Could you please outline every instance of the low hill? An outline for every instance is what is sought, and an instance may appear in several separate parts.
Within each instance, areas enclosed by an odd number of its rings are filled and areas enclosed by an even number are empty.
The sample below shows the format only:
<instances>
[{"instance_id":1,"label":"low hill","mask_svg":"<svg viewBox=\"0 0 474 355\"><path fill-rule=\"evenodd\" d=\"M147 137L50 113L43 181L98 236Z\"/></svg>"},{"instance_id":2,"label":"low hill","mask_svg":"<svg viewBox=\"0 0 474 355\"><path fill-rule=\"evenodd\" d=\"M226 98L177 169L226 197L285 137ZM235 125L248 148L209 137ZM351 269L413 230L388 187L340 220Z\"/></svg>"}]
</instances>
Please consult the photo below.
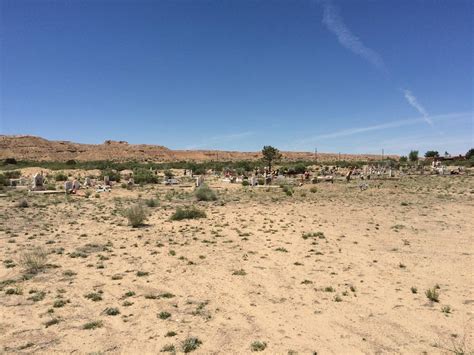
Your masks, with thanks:
<instances>
[{"instance_id":1,"label":"low hill","mask_svg":"<svg viewBox=\"0 0 474 355\"><path fill-rule=\"evenodd\" d=\"M240 160L255 160L261 158L261 152L248 152L205 150L172 150L160 145L132 144L122 141L107 140L102 144L84 144L67 141L52 141L39 137L24 135L0 135L0 159L13 158L17 160L42 161L65 161L69 160L84 161L99 161L103 160L120 161L146 161L161 162L184 161L193 161L197 162L215 160L235 161ZM355 161L380 159L380 155L366 155L319 153L317 157L319 161L344 160ZM316 158L313 152L282 152L284 160L312 160ZM391 157L398 158L396 155Z\"/></svg>"}]
</instances>

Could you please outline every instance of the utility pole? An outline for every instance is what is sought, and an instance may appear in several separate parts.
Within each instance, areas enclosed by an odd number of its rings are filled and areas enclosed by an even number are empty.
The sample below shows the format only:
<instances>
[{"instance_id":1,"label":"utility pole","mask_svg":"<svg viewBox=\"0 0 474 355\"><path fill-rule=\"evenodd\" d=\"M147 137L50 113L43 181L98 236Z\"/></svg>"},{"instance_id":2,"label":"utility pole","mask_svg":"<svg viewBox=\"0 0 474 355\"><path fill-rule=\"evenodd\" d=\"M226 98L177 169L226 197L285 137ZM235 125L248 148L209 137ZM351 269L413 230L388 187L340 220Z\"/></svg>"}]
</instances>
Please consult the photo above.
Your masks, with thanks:
<instances>
[{"instance_id":1,"label":"utility pole","mask_svg":"<svg viewBox=\"0 0 474 355\"><path fill-rule=\"evenodd\" d=\"M340 158L340 151L338 154L338 161L342 160Z\"/></svg>"},{"instance_id":2,"label":"utility pole","mask_svg":"<svg viewBox=\"0 0 474 355\"><path fill-rule=\"evenodd\" d=\"M382 162L384 159L384 150L382 147Z\"/></svg>"},{"instance_id":3,"label":"utility pole","mask_svg":"<svg viewBox=\"0 0 474 355\"><path fill-rule=\"evenodd\" d=\"M314 159L315 157L315 162L317 162L317 157L318 159L317 154L317 148L315 148Z\"/></svg>"}]
</instances>

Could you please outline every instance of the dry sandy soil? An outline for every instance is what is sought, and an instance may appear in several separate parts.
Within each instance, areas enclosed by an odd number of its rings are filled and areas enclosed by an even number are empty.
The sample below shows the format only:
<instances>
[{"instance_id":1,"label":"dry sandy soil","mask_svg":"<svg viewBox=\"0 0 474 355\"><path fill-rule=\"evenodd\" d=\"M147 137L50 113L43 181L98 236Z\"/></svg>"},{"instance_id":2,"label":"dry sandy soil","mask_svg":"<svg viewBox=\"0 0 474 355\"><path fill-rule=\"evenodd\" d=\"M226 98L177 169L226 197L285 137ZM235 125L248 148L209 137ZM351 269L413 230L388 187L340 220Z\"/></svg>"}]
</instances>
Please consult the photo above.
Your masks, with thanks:
<instances>
[{"instance_id":1,"label":"dry sandy soil","mask_svg":"<svg viewBox=\"0 0 474 355\"><path fill-rule=\"evenodd\" d=\"M26 195L29 208L16 207L23 195L14 193L0 199L0 352L97 352L156 353L167 348L182 353L184 340L195 337L199 340L196 353L246 353L263 348L263 353L448 353L455 350L473 351L473 318L474 188L472 176L430 177L424 176L388 181L369 181L369 190L359 191L358 182L310 185L296 188L293 196L286 196L280 188L245 188L238 185L210 182L220 197L216 202L195 202L193 187L171 187L152 185L127 190L118 186L100 196ZM148 208L149 217L145 226L133 229L122 215L123 210L138 201L158 197L159 207ZM27 252L40 248L47 251L47 266L34 275L27 275L22 258ZM206 212L207 218L179 221L169 220L176 207L193 204ZM430 301L424 292L433 288L439 295L439 302Z\"/></svg>"}]
</instances>

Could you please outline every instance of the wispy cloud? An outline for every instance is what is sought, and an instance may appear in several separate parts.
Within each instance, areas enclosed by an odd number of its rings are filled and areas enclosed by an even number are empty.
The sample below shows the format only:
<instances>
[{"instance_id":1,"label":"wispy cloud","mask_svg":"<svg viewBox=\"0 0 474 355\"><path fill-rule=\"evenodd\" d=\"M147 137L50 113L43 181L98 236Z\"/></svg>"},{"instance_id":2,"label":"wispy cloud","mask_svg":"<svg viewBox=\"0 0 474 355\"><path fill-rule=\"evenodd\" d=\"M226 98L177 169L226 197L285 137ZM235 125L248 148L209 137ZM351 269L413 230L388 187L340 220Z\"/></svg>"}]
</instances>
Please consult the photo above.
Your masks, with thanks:
<instances>
[{"instance_id":1,"label":"wispy cloud","mask_svg":"<svg viewBox=\"0 0 474 355\"><path fill-rule=\"evenodd\" d=\"M336 35L340 44L365 59L379 69L386 72L386 68L384 62L379 54L375 51L367 46L356 36L352 32L345 24L337 9L331 0L317 0L323 6L323 23L328 29ZM417 99L410 90L404 90L404 95L409 104L417 110L428 124L432 126L433 124L426 109L419 103Z\"/></svg>"},{"instance_id":2,"label":"wispy cloud","mask_svg":"<svg viewBox=\"0 0 474 355\"><path fill-rule=\"evenodd\" d=\"M331 0L322 0L318 1L322 6L324 12L323 17L323 23L328 29L336 35L340 44L351 51L365 59L379 69L383 71L387 71L385 65L382 59L378 53L372 49L368 47L356 36L352 32L345 24L337 9L333 4Z\"/></svg>"},{"instance_id":3,"label":"wispy cloud","mask_svg":"<svg viewBox=\"0 0 474 355\"><path fill-rule=\"evenodd\" d=\"M190 150L197 149L212 148L221 143L224 143L232 141L236 141L247 138L256 134L255 132L251 131L245 131L247 132L228 133L230 134L218 135L214 136L199 144L189 146L185 148Z\"/></svg>"},{"instance_id":4,"label":"wispy cloud","mask_svg":"<svg viewBox=\"0 0 474 355\"><path fill-rule=\"evenodd\" d=\"M417 110L423 117L426 122L432 126L433 124L432 120L429 117L429 115L425 108L419 103L417 99L412 93L410 90L404 90L404 95L409 104Z\"/></svg>"},{"instance_id":5,"label":"wispy cloud","mask_svg":"<svg viewBox=\"0 0 474 355\"><path fill-rule=\"evenodd\" d=\"M474 112L460 112L458 113L452 113L440 115L428 116L423 116L423 118L415 118L399 120L370 126L352 128L319 135L314 136L303 139L298 142L301 143L305 143L316 142L322 140L350 136L371 131L385 130L386 129L395 128L404 126L413 125L424 122L428 120L431 122L438 120L441 120L472 116Z\"/></svg>"}]
</instances>

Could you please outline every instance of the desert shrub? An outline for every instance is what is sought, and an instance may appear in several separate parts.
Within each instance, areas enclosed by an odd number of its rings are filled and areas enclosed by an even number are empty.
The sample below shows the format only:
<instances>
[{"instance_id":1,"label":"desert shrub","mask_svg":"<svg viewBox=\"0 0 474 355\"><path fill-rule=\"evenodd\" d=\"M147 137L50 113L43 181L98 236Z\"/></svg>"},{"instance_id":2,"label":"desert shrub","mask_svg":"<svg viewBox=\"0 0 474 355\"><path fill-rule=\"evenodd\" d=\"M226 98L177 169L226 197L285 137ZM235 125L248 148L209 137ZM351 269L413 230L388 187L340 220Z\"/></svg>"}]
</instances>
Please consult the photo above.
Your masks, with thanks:
<instances>
[{"instance_id":1,"label":"desert shrub","mask_svg":"<svg viewBox=\"0 0 474 355\"><path fill-rule=\"evenodd\" d=\"M200 210L193 206L194 207L188 207L182 208L178 207L175 213L171 216L171 220L176 220L193 219L204 218L206 217L206 213L204 211Z\"/></svg>"},{"instance_id":2,"label":"desert shrub","mask_svg":"<svg viewBox=\"0 0 474 355\"><path fill-rule=\"evenodd\" d=\"M27 200L23 198L19 200L17 204L17 207L21 208L25 208L29 207L29 204Z\"/></svg>"},{"instance_id":3,"label":"desert shrub","mask_svg":"<svg viewBox=\"0 0 474 355\"><path fill-rule=\"evenodd\" d=\"M297 165L289 167L287 171L288 174L292 175L301 174L305 173L306 169L306 167L304 164L300 163L297 164Z\"/></svg>"},{"instance_id":4,"label":"desert shrub","mask_svg":"<svg viewBox=\"0 0 474 355\"><path fill-rule=\"evenodd\" d=\"M0 186L7 186L9 185L9 181L7 177L3 174L0 174Z\"/></svg>"},{"instance_id":5,"label":"desert shrub","mask_svg":"<svg viewBox=\"0 0 474 355\"><path fill-rule=\"evenodd\" d=\"M41 248L37 248L30 251L25 252L21 255L20 260L20 265L24 268L26 272L31 274L35 274L39 272L45 268L47 264L47 253Z\"/></svg>"},{"instance_id":6,"label":"desert shrub","mask_svg":"<svg viewBox=\"0 0 474 355\"><path fill-rule=\"evenodd\" d=\"M17 164L17 160L14 158L6 158L4 161L4 165L13 165Z\"/></svg>"},{"instance_id":7,"label":"desert shrub","mask_svg":"<svg viewBox=\"0 0 474 355\"><path fill-rule=\"evenodd\" d=\"M146 219L146 212L144 208L141 204L137 204L125 210L124 213L125 216L128 220L130 225L135 228L141 226Z\"/></svg>"},{"instance_id":8,"label":"desert shrub","mask_svg":"<svg viewBox=\"0 0 474 355\"><path fill-rule=\"evenodd\" d=\"M425 294L428 299L433 302L439 302L439 293L437 289L437 287L433 287L433 288L426 290Z\"/></svg>"},{"instance_id":9,"label":"desert shrub","mask_svg":"<svg viewBox=\"0 0 474 355\"><path fill-rule=\"evenodd\" d=\"M257 182L258 182L258 185L265 185L265 180L263 178L259 178Z\"/></svg>"},{"instance_id":10,"label":"desert shrub","mask_svg":"<svg viewBox=\"0 0 474 355\"><path fill-rule=\"evenodd\" d=\"M310 190L311 193L316 193L317 192L317 188L315 187L311 187Z\"/></svg>"},{"instance_id":11,"label":"desert shrub","mask_svg":"<svg viewBox=\"0 0 474 355\"><path fill-rule=\"evenodd\" d=\"M159 201L156 199L150 198L152 199L149 199L145 200L145 204L149 207L151 208L156 207L159 205Z\"/></svg>"},{"instance_id":12,"label":"desert shrub","mask_svg":"<svg viewBox=\"0 0 474 355\"><path fill-rule=\"evenodd\" d=\"M106 315L113 316L120 314L120 312L118 308L114 307L110 307L109 309L109 307L105 309L104 312Z\"/></svg>"},{"instance_id":13,"label":"desert shrub","mask_svg":"<svg viewBox=\"0 0 474 355\"><path fill-rule=\"evenodd\" d=\"M51 183L50 183L46 185L46 190L56 190L56 185Z\"/></svg>"},{"instance_id":14,"label":"desert shrub","mask_svg":"<svg viewBox=\"0 0 474 355\"><path fill-rule=\"evenodd\" d=\"M249 181L247 180L243 180L242 183L243 186L249 186Z\"/></svg>"},{"instance_id":15,"label":"desert shrub","mask_svg":"<svg viewBox=\"0 0 474 355\"><path fill-rule=\"evenodd\" d=\"M61 172L57 173L54 177L55 181L64 181L68 180L68 176L63 173L64 172Z\"/></svg>"},{"instance_id":16,"label":"desert shrub","mask_svg":"<svg viewBox=\"0 0 474 355\"><path fill-rule=\"evenodd\" d=\"M88 330L96 329L97 328L101 328L103 326L103 322L101 321L91 321L93 322L89 322L83 325L83 329Z\"/></svg>"},{"instance_id":17,"label":"desert shrub","mask_svg":"<svg viewBox=\"0 0 474 355\"><path fill-rule=\"evenodd\" d=\"M7 179L17 179L21 177L21 172L18 170L14 170L10 171L5 171L4 174Z\"/></svg>"},{"instance_id":18,"label":"desert shrub","mask_svg":"<svg viewBox=\"0 0 474 355\"><path fill-rule=\"evenodd\" d=\"M72 160L68 160L66 161L66 165L76 165L77 162L75 160L71 159Z\"/></svg>"},{"instance_id":19,"label":"desert shrub","mask_svg":"<svg viewBox=\"0 0 474 355\"><path fill-rule=\"evenodd\" d=\"M198 201L213 201L217 200L217 194L210 187L204 184L203 185L196 189L195 191L195 195Z\"/></svg>"},{"instance_id":20,"label":"desert shrub","mask_svg":"<svg viewBox=\"0 0 474 355\"><path fill-rule=\"evenodd\" d=\"M253 352L259 351L263 351L267 346L266 342L257 341L253 341L255 342L252 342L250 347Z\"/></svg>"},{"instance_id":21,"label":"desert shrub","mask_svg":"<svg viewBox=\"0 0 474 355\"><path fill-rule=\"evenodd\" d=\"M202 343L202 341L195 337L189 337L191 338L187 338L182 344L182 349L184 353L188 353L197 349Z\"/></svg>"},{"instance_id":22,"label":"desert shrub","mask_svg":"<svg viewBox=\"0 0 474 355\"><path fill-rule=\"evenodd\" d=\"M144 184L151 183L155 184L158 183L158 177L151 171L147 169L141 168L143 169L136 169L134 172L133 179L134 177L134 182L137 184Z\"/></svg>"},{"instance_id":23,"label":"desert shrub","mask_svg":"<svg viewBox=\"0 0 474 355\"><path fill-rule=\"evenodd\" d=\"M292 196L294 192L292 187L290 185L286 184L284 184L280 185L280 186L284 192L287 196Z\"/></svg>"},{"instance_id":24,"label":"desert shrub","mask_svg":"<svg viewBox=\"0 0 474 355\"><path fill-rule=\"evenodd\" d=\"M171 170L166 170L164 173L165 177L168 179L170 179L174 177L174 175Z\"/></svg>"},{"instance_id":25,"label":"desert shrub","mask_svg":"<svg viewBox=\"0 0 474 355\"><path fill-rule=\"evenodd\" d=\"M108 176L110 181L120 182L121 178L121 176L119 172L115 170L109 169L105 169L101 171L101 173L100 178L103 180L105 176Z\"/></svg>"}]
</instances>

